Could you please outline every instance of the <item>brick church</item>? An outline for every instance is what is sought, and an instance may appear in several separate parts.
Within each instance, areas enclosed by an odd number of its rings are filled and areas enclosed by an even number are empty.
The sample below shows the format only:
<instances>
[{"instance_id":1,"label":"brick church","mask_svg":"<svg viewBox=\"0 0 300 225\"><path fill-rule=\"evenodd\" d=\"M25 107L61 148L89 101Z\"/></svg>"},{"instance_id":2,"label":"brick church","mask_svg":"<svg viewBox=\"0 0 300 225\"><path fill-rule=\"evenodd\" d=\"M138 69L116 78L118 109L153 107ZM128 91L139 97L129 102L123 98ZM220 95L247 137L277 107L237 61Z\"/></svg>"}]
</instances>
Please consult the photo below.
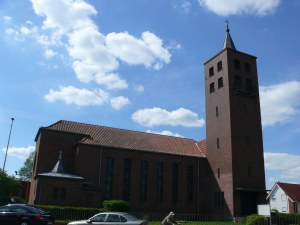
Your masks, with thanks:
<instances>
[{"instance_id":1,"label":"brick church","mask_svg":"<svg viewBox=\"0 0 300 225\"><path fill-rule=\"evenodd\" d=\"M227 25L226 35L222 50L205 62L206 139L199 141L190 139L114 128L61 120L47 127L41 127L36 136L36 151L29 200L29 204L93 207L101 207L104 200L117 199L129 201L133 212L161 213L172 211L178 213L199 214L244 215L256 213L257 204L266 204L265 176L261 119L256 61L256 57L236 50Z\"/></svg>"}]
</instances>

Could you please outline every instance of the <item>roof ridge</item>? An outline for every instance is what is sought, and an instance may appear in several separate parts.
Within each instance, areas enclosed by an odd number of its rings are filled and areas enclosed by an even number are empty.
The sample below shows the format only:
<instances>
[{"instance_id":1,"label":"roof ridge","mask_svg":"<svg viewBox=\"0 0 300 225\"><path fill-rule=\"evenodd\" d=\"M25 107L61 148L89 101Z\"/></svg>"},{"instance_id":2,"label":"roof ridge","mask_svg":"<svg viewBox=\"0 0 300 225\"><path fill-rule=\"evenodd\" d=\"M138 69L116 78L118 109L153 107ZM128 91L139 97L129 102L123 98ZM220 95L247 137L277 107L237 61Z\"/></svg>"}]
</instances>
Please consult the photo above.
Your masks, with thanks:
<instances>
[{"instance_id":1,"label":"roof ridge","mask_svg":"<svg viewBox=\"0 0 300 225\"><path fill-rule=\"evenodd\" d=\"M65 120L60 120L46 127L47 128L51 127L52 126L62 122L63 121Z\"/></svg>"},{"instance_id":2,"label":"roof ridge","mask_svg":"<svg viewBox=\"0 0 300 225\"><path fill-rule=\"evenodd\" d=\"M188 139L194 141L195 141L194 139L190 138L183 137L179 137L167 135L160 134L148 132L140 131L131 130L122 128L109 127L109 126L98 125L86 123L77 122L65 120L61 120L57 122L47 127L49 127L53 125L63 121L73 123L89 125L99 127L103 127L115 129L127 131L131 131L134 132L150 134L157 135L172 137L177 138ZM204 138L203 140L205 140Z\"/></svg>"}]
</instances>

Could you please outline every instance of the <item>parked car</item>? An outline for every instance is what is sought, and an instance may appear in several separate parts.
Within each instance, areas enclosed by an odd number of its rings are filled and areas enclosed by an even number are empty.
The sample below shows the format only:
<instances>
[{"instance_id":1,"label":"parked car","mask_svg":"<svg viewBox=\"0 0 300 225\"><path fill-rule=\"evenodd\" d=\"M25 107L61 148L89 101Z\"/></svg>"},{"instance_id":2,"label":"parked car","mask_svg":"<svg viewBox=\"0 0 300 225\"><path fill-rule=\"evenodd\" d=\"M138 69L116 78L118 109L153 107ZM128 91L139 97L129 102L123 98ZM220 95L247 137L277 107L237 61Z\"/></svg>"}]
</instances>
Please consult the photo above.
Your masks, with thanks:
<instances>
[{"instance_id":1,"label":"parked car","mask_svg":"<svg viewBox=\"0 0 300 225\"><path fill-rule=\"evenodd\" d=\"M102 213L96 214L96 215L87 220L75 221L68 224L69 225L75 225L100 224L98 225L102 224L109 225L109 224L114 225L118 224L119 225L147 225L147 221L145 220L140 220L131 215L127 213L121 212L104 212Z\"/></svg>"},{"instance_id":2,"label":"parked car","mask_svg":"<svg viewBox=\"0 0 300 225\"><path fill-rule=\"evenodd\" d=\"M10 204L0 207L0 224L3 225L47 225L54 224L54 218L53 214L44 211L36 207L30 205L20 204Z\"/></svg>"}]
</instances>

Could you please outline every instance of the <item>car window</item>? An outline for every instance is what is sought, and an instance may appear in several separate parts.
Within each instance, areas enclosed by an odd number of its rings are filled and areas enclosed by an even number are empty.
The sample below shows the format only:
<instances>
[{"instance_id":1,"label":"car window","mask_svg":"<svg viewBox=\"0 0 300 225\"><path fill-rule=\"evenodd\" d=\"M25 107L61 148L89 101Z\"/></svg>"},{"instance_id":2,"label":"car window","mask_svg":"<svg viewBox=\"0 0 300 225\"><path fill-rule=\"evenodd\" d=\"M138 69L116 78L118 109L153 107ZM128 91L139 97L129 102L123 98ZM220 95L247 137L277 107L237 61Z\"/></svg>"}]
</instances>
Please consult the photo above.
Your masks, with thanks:
<instances>
[{"instance_id":1,"label":"car window","mask_svg":"<svg viewBox=\"0 0 300 225\"><path fill-rule=\"evenodd\" d=\"M91 222L104 222L105 218L107 214L100 214L90 219Z\"/></svg>"},{"instance_id":2,"label":"car window","mask_svg":"<svg viewBox=\"0 0 300 225\"><path fill-rule=\"evenodd\" d=\"M106 221L107 222L120 222L120 220L119 215L111 214L110 213Z\"/></svg>"},{"instance_id":3,"label":"car window","mask_svg":"<svg viewBox=\"0 0 300 225\"><path fill-rule=\"evenodd\" d=\"M28 206L27 207L35 213L41 214L46 213L40 209L34 207Z\"/></svg>"},{"instance_id":4,"label":"car window","mask_svg":"<svg viewBox=\"0 0 300 225\"><path fill-rule=\"evenodd\" d=\"M0 208L0 212L8 212L9 211L11 207L9 206L5 206Z\"/></svg>"},{"instance_id":5,"label":"car window","mask_svg":"<svg viewBox=\"0 0 300 225\"><path fill-rule=\"evenodd\" d=\"M127 218L126 220L123 216L120 216L121 220L121 222L127 222Z\"/></svg>"},{"instance_id":6,"label":"car window","mask_svg":"<svg viewBox=\"0 0 300 225\"><path fill-rule=\"evenodd\" d=\"M133 216L129 214L125 214L124 217L130 220L134 221L139 220Z\"/></svg>"},{"instance_id":7,"label":"car window","mask_svg":"<svg viewBox=\"0 0 300 225\"><path fill-rule=\"evenodd\" d=\"M27 210L22 207L18 206L14 206L12 210L12 212L19 212L26 213L29 211Z\"/></svg>"}]
</instances>

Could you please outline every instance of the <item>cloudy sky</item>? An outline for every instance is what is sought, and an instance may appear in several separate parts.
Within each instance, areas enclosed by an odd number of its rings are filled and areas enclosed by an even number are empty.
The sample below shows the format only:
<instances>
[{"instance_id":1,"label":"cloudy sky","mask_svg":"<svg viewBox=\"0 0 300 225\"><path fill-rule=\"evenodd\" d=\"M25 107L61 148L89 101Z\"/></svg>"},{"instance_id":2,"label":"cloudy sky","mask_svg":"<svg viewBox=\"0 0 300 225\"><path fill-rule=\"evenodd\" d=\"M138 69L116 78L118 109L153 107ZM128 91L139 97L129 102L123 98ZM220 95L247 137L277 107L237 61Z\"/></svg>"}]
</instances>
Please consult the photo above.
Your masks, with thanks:
<instances>
[{"instance_id":1,"label":"cloudy sky","mask_svg":"<svg viewBox=\"0 0 300 225\"><path fill-rule=\"evenodd\" d=\"M300 57L299 53L300 17L300 0L283 1L279 0L172 0L168 1L152 0L135 1L75 0L1 0L0 5L0 70L1 74L0 103L0 164L2 169L11 123L11 117L15 118L6 166L6 170L11 174L20 168L31 151L35 149L34 138L40 126L47 126L61 119L106 126L190 138L197 141L205 138L204 62L220 51L225 37L226 24L224 20L228 19L232 38L238 51L257 56L265 157L266 182L267 188L271 188L275 181L300 183L300 155L298 142L300 133Z\"/></svg>"}]
</instances>

